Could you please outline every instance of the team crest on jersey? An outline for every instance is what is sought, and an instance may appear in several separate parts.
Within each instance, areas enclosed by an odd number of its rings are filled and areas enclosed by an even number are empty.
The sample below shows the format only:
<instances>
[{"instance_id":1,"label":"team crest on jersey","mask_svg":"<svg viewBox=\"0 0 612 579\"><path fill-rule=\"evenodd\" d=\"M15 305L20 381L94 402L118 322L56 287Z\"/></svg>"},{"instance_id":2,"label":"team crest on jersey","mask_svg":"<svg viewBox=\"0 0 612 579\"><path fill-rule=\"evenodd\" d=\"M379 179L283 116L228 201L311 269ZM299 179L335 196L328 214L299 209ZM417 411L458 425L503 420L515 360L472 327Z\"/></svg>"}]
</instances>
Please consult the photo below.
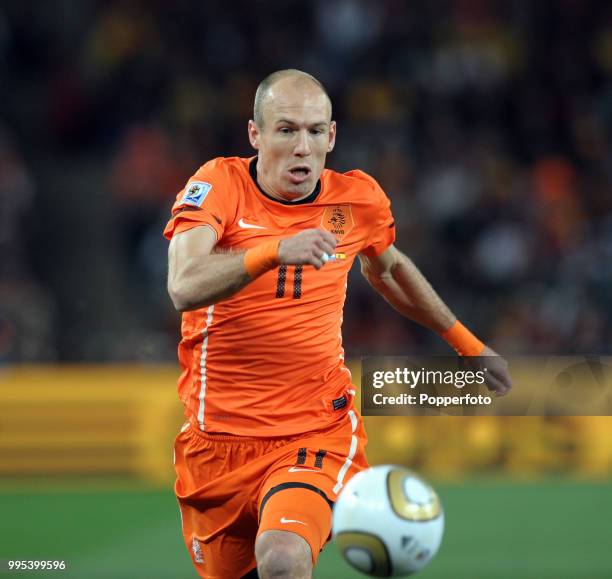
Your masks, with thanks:
<instances>
[{"instance_id":1,"label":"team crest on jersey","mask_svg":"<svg viewBox=\"0 0 612 579\"><path fill-rule=\"evenodd\" d=\"M186 204L200 207L212 187L211 183L196 181L191 181L187 186L180 204Z\"/></svg>"},{"instance_id":2,"label":"team crest on jersey","mask_svg":"<svg viewBox=\"0 0 612 579\"><path fill-rule=\"evenodd\" d=\"M326 207L324 211L321 223L322 227L335 235L339 243L341 243L342 239L351 232L354 226L354 222L350 205L338 205Z\"/></svg>"}]
</instances>

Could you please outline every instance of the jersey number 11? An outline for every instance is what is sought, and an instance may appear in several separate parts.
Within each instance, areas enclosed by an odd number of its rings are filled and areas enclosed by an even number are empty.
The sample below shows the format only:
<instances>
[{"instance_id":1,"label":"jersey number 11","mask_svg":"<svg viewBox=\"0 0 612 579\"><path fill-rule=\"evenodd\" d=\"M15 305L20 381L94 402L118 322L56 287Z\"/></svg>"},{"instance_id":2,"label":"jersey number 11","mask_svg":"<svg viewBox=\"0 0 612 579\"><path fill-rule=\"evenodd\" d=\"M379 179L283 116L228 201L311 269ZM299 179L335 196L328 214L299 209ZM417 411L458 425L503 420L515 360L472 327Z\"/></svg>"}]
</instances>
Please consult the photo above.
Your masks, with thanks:
<instances>
[{"instance_id":1,"label":"jersey number 11","mask_svg":"<svg viewBox=\"0 0 612 579\"><path fill-rule=\"evenodd\" d=\"M287 277L287 273L288 265L281 265L278 269L278 274L275 298L281 298L285 297L285 293ZM302 278L303 266L301 265L294 266L293 287L292 299L300 299L302 295Z\"/></svg>"}]
</instances>

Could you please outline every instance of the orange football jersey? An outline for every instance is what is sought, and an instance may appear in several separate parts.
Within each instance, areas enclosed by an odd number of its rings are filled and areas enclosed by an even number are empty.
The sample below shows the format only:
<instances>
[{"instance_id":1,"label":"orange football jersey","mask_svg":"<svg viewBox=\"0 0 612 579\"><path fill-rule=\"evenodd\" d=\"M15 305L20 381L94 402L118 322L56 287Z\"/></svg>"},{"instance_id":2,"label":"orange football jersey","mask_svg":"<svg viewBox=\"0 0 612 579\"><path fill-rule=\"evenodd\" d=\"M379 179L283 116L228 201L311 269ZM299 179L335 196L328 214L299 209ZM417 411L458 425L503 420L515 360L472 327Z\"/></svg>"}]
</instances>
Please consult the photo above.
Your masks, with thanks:
<instances>
[{"instance_id":1,"label":"orange football jersey","mask_svg":"<svg viewBox=\"0 0 612 579\"><path fill-rule=\"evenodd\" d=\"M282 265L263 274L232 296L206 308L183 313L179 360L183 370L179 380L179 395L185 406L185 413L194 427L210 432L262 437L300 434L328 426L351 409L354 391L349 370L344 363L341 328L348 270L359 253L371 256L380 254L394 241L395 231L388 198L374 179L359 170L342 174L326 169L312 194L297 202L285 202L270 197L258 186L256 178L256 158L215 158L202 166L178 195L164 234L168 239L194 227L207 225L216 231L218 248L244 251L263 242L291 236L305 229L321 227L333 233L338 240L335 258L318 270L311 266Z\"/></svg>"}]
</instances>

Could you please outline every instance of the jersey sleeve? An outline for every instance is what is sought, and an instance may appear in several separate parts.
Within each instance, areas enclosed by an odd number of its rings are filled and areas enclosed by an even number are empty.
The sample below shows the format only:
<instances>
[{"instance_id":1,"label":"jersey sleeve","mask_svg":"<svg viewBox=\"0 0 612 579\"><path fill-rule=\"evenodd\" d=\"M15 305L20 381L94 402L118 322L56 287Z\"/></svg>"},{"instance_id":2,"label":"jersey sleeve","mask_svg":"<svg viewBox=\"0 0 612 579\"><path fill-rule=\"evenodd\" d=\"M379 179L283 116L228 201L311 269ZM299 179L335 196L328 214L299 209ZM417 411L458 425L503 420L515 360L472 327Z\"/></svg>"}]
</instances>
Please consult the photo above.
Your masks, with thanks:
<instances>
[{"instance_id":1,"label":"jersey sleeve","mask_svg":"<svg viewBox=\"0 0 612 579\"><path fill-rule=\"evenodd\" d=\"M375 179L361 171L354 171L353 176L360 178L370 186L369 196L372 200L369 234L361 251L366 257L376 257L385 251L395 240L395 224L391 209L391 204L389 199Z\"/></svg>"},{"instance_id":2,"label":"jersey sleeve","mask_svg":"<svg viewBox=\"0 0 612 579\"><path fill-rule=\"evenodd\" d=\"M164 230L164 236L170 240L174 235L202 225L209 225L215 232L218 240L222 238L228 219L232 219L232 212L231 199L234 197L230 188L230 181L220 159L215 159L202 166L188 181L186 185L178 194L171 211L172 215Z\"/></svg>"}]
</instances>

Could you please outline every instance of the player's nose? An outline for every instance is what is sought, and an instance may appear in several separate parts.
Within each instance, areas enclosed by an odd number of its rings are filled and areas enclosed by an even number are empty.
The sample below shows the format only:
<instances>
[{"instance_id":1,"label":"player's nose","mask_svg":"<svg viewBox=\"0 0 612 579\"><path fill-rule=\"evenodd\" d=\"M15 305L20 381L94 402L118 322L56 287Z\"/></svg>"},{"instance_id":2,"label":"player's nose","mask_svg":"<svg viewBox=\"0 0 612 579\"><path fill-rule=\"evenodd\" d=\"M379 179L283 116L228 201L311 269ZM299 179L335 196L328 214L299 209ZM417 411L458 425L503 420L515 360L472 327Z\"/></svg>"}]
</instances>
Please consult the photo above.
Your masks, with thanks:
<instances>
[{"instance_id":1,"label":"player's nose","mask_svg":"<svg viewBox=\"0 0 612 579\"><path fill-rule=\"evenodd\" d=\"M294 151L296 155L301 156L306 156L311 154L311 150L308 132L305 130L303 130L298 132Z\"/></svg>"}]
</instances>

